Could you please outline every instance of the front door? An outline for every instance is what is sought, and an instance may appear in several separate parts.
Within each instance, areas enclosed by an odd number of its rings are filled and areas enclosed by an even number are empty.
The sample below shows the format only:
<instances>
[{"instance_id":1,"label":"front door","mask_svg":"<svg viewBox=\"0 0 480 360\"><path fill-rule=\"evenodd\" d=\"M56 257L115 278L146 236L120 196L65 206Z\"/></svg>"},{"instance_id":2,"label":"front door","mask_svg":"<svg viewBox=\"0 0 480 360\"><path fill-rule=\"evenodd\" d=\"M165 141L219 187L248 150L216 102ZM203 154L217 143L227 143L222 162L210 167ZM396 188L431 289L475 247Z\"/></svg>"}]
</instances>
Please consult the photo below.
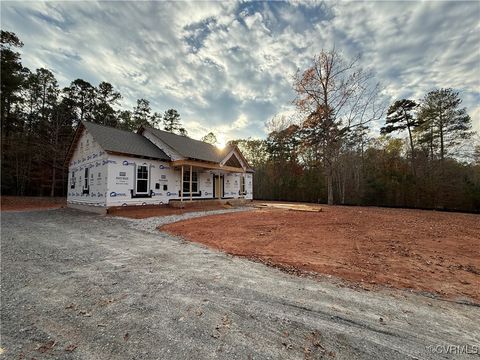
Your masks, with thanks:
<instances>
[{"instance_id":1,"label":"front door","mask_svg":"<svg viewBox=\"0 0 480 360\"><path fill-rule=\"evenodd\" d=\"M223 197L223 175L214 175L214 196L215 198L219 198Z\"/></svg>"}]
</instances>

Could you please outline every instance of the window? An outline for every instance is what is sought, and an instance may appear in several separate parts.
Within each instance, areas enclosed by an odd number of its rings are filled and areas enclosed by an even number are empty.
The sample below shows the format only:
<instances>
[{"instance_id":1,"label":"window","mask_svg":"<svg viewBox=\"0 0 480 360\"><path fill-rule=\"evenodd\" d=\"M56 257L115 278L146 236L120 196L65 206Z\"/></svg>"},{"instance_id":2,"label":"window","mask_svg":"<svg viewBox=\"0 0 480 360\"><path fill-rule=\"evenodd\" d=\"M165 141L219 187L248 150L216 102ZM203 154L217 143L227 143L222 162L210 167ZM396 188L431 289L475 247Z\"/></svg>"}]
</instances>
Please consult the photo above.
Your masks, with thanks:
<instances>
[{"instance_id":1,"label":"window","mask_svg":"<svg viewBox=\"0 0 480 360\"><path fill-rule=\"evenodd\" d=\"M148 168L146 165L142 165L137 167L136 193L139 194L147 194L148 192Z\"/></svg>"},{"instance_id":2,"label":"window","mask_svg":"<svg viewBox=\"0 0 480 360\"><path fill-rule=\"evenodd\" d=\"M86 167L84 173L84 181L83 192L84 194L88 194L89 192L89 168Z\"/></svg>"},{"instance_id":3,"label":"window","mask_svg":"<svg viewBox=\"0 0 480 360\"><path fill-rule=\"evenodd\" d=\"M75 179L76 181L75 175L75 171L72 171L71 174L71 183L70 188L73 189L75 188L75 181L76 183Z\"/></svg>"},{"instance_id":4,"label":"window","mask_svg":"<svg viewBox=\"0 0 480 360\"><path fill-rule=\"evenodd\" d=\"M184 171L183 180L183 193L190 193L190 171ZM192 171L192 193L197 193L198 191L198 175L196 171Z\"/></svg>"},{"instance_id":5,"label":"window","mask_svg":"<svg viewBox=\"0 0 480 360\"><path fill-rule=\"evenodd\" d=\"M245 189L245 176L242 174L240 177L240 195L244 195L246 194Z\"/></svg>"}]
</instances>

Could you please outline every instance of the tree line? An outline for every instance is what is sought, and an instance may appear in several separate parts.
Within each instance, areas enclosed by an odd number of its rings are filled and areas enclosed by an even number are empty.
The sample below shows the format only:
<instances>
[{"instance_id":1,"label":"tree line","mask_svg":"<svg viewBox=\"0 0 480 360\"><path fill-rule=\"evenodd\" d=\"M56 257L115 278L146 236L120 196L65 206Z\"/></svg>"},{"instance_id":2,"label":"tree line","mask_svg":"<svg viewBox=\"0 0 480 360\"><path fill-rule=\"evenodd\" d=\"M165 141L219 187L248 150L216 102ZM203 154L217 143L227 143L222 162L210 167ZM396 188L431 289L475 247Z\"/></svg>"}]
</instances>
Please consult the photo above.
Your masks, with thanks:
<instances>
[{"instance_id":1,"label":"tree line","mask_svg":"<svg viewBox=\"0 0 480 360\"><path fill-rule=\"evenodd\" d=\"M372 72L361 68L358 57L350 60L335 50L320 52L306 69L295 74L293 81L295 111L288 116L276 116L267 123L268 133L267 139L239 139L231 141L239 147L254 168L254 199L319 202L333 204L368 205L480 211L480 146L473 145L478 136L472 130L472 122L457 91L448 88L431 90L421 99L399 99L389 106L384 103ZM96 86L78 78L61 90L51 70L41 68L34 71L22 66L18 50L23 44L14 33L1 31L1 128L2 194L29 195L64 195L67 180L64 159L77 124L84 120L132 131L143 125L155 127L186 136L178 111L170 109L161 114L152 110L148 100L140 98L131 110L121 108L122 95L109 82L102 82ZM201 139L213 144L218 141L211 131ZM383 122L381 129L374 127Z\"/></svg>"},{"instance_id":2,"label":"tree line","mask_svg":"<svg viewBox=\"0 0 480 360\"><path fill-rule=\"evenodd\" d=\"M449 88L429 91L421 100L399 99L388 107L379 100L379 86L375 82L371 72L363 70L358 64L358 58L348 62L337 50L321 52L306 70L297 72L294 82L296 112L290 116L277 116L268 124L269 134L266 140L241 139L235 141L255 169L254 184L254 199L300 201L350 205L363 205L480 211L480 145L472 145L478 136L472 129L472 122L457 91ZM372 127L379 122L385 123L378 132Z\"/></svg>"},{"instance_id":3,"label":"tree line","mask_svg":"<svg viewBox=\"0 0 480 360\"><path fill-rule=\"evenodd\" d=\"M1 142L1 161L2 165L1 180L1 194L21 195L64 196L67 178L64 160L79 121L88 121L131 131L137 130L141 125L159 128L185 136L187 132L181 123L180 115L176 109L169 109L162 114L153 111L148 100L139 98L132 110L127 110L120 107L121 94L109 82L101 82L97 87L82 79L76 79L68 86L61 89L53 72L48 69L40 68L33 71L23 66L18 49L24 45L15 33L1 30Z\"/></svg>"}]
</instances>

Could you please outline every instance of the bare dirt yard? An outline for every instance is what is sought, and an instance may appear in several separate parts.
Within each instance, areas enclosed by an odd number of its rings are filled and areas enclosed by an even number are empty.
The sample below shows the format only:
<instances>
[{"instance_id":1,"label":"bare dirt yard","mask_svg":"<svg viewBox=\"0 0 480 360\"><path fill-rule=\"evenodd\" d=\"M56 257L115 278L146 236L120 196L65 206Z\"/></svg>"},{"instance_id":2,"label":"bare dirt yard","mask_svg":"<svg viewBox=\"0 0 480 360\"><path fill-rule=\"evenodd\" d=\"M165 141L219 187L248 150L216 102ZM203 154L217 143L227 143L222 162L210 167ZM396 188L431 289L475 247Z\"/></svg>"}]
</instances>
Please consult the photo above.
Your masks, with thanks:
<instances>
[{"instance_id":1,"label":"bare dirt yard","mask_svg":"<svg viewBox=\"0 0 480 360\"><path fill-rule=\"evenodd\" d=\"M269 265L300 274L331 275L368 289L382 286L426 292L450 299L480 303L480 215L416 210L357 207L322 206L322 212L298 211L275 207L270 203L268 207L248 212L218 215L187 220L163 226L162 230L221 250L231 254L258 260Z\"/></svg>"},{"instance_id":2,"label":"bare dirt yard","mask_svg":"<svg viewBox=\"0 0 480 360\"><path fill-rule=\"evenodd\" d=\"M16 211L29 210L48 209L52 209L66 207L66 198L62 197L42 197L8 196L1 196L1 211Z\"/></svg>"}]
</instances>

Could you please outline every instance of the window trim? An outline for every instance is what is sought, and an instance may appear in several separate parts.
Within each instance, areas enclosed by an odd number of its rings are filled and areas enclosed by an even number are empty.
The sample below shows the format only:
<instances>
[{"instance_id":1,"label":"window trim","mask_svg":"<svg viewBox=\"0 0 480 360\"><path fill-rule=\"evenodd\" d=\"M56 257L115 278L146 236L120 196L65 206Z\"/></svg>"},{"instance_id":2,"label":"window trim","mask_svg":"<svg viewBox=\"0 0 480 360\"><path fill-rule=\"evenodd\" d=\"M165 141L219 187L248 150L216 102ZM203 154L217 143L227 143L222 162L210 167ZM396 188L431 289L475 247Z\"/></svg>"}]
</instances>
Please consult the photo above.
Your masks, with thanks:
<instances>
[{"instance_id":1,"label":"window trim","mask_svg":"<svg viewBox=\"0 0 480 360\"><path fill-rule=\"evenodd\" d=\"M184 170L184 172L182 182L182 193L183 197L188 196L190 196L190 174L190 170ZM192 173L194 176L192 174L192 196L200 194L199 183L199 175L198 171L193 170Z\"/></svg>"},{"instance_id":2,"label":"window trim","mask_svg":"<svg viewBox=\"0 0 480 360\"><path fill-rule=\"evenodd\" d=\"M71 173L70 184L70 189L75 189L76 185L76 181L75 172L73 169Z\"/></svg>"},{"instance_id":3,"label":"window trim","mask_svg":"<svg viewBox=\"0 0 480 360\"><path fill-rule=\"evenodd\" d=\"M239 195L244 196L246 195L246 178L244 174L241 174L240 177L240 186Z\"/></svg>"},{"instance_id":4,"label":"window trim","mask_svg":"<svg viewBox=\"0 0 480 360\"><path fill-rule=\"evenodd\" d=\"M89 194L89 187L90 183L89 182L89 178L90 172L88 166L86 166L84 170L84 174L83 189L82 193L85 194Z\"/></svg>"},{"instance_id":5,"label":"window trim","mask_svg":"<svg viewBox=\"0 0 480 360\"><path fill-rule=\"evenodd\" d=\"M150 194L149 184L150 180L150 170L148 165L146 164L142 164L135 167L135 195L145 196L146 195ZM144 191L138 191L138 185L139 181L145 181L146 183L146 190ZM138 170L139 172L140 168L145 168L147 177L145 178L146 179L142 178L139 179L139 175Z\"/></svg>"}]
</instances>

